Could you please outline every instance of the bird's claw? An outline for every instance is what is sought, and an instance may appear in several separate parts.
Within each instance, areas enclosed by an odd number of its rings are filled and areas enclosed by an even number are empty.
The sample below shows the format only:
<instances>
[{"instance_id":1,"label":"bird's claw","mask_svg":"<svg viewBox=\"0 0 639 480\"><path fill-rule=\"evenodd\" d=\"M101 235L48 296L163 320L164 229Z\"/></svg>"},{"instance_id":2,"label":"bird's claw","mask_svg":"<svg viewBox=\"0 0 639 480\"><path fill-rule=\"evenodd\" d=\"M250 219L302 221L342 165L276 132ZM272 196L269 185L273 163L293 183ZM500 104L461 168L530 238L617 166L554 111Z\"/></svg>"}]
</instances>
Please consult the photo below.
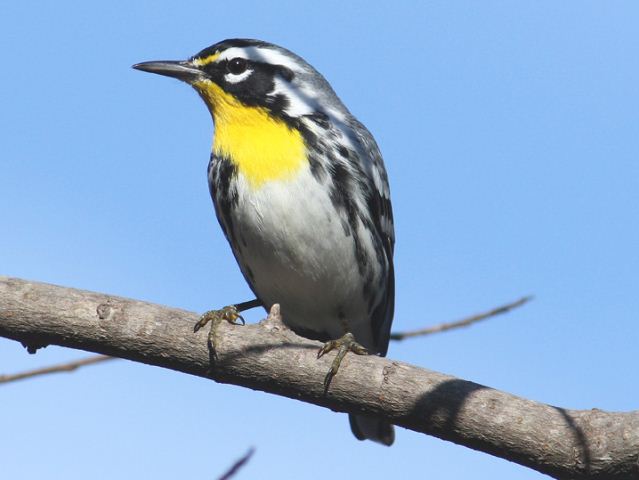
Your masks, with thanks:
<instances>
[{"instance_id":1,"label":"bird's claw","mask_svg":"<svg viewBox=\"0 0 639 480\"><path fill-rule=\"evenodd\" d=\"M333 378L338 372L341 362L347 353L350 351L358 355L367 355L368 353L367 349L355 341L354 337L352 333L348 333L339 339L326 342L319 350L317 354L317 358L321 357L325 354L335 349L338 349L335 359L334 359L330 368L324 379L323 385L325 393L327 392Z\"/></svg>"},{"instance_id":2,"label":"bird's claw","mask_svg":"<svg viewBox=\"0 0 639 480\"><path fill-rule=\"evenodd\" d=\"M209 323L211 324L207 343L212 356L216 359L216 335L217 329L222 322L226 322L232 325L245 325L245 321L236 306L230 305L218 310L212 310L205 312L194 326L194 333L198 331Z\"/></svg>"}]
</instances>

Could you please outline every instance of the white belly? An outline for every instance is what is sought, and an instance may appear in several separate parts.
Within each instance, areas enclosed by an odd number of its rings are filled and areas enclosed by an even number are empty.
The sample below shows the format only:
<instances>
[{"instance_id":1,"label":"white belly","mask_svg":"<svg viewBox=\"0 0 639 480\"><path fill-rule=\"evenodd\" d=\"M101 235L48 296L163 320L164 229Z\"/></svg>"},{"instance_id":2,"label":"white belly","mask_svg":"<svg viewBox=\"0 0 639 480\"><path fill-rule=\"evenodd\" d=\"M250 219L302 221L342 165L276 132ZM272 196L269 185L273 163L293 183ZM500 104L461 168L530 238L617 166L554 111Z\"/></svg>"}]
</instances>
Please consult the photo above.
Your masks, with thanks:
<instances>
[{"instance_id":1,"label":"white belly","mask_svg":"<svg viewBox=\"0 0 639 480\"><path fill-rule=\"evenodd\" d=\"M337 214L326 188L322 187L312 175L307 167L292 180L269 182L257 190L250 189L240 173L236 181L239 202L233 216L233 225L236 241L236 254L247 277L251 280L255 291L267 308L275 302L281 305L284 322L294 329L309 331L332 338L338 338L348 331L352 332L360 343L371 346L372 342L368 312L368 302L363 298L364 279L357 261L353 235L344 227L342 215ZM373 250L371 235L361 224L356 227L361 246L369 252ZM369 262L368 269L372 268L375 281L382 274L374 262Z\"/></svg>"}]
</instances>

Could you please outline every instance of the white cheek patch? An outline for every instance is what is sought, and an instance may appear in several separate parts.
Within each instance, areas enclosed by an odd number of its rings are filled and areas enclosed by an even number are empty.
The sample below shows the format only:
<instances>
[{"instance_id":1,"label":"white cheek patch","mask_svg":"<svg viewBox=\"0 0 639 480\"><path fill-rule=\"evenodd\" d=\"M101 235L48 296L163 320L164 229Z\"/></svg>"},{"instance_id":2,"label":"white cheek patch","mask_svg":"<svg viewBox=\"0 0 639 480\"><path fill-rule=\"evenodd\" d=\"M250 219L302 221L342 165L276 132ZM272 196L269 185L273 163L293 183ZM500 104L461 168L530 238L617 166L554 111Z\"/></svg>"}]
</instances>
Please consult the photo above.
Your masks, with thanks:
<instances>
[{"instance_id":1,"label":"white cheek patch","mask_svg":"<svg viewBox=\"0 0 639 480\"><path fill-rule=\"evenodd\" d=\"M229 83L237 83L241 82L245 80L253 73L253 69L249 69L239 74L227 73L224 77L225 81Z\"/></svg>"},{"instance_id":2,"label":"white cheek patch","mask_svg":"<svg viewBox=\"0 0 639 480\"><path fill-rule=\"evenodd\" d=\"M318 107L318 103L313 92L301 90L299 87L291 85L290 83L280 78L276 78L274 91L272 93L273 96L280 94L284 95L287 99L289 104L285 110L288 115L295 117L312 114Z\"/></svg>"},{"instance_id":3,"label":"white cheek patch","mask_svg":"<svg viewBox=\"0 0 639 480\"><path fill-rule=\"evenodd\" d=\"M322 103L316 92L299 84L289 82L281 78L276 78L274 91L269 95L274 95L283 94L288 100L289 104L284 111L292 117L299 117L307 115L311 115L319 110ZM334 122L336 127L339 128L341 123L345 122L345 114L338 109L329 107L325 105L321 110L329 116L330 120ZM344 142L350 143L346 134L343 139Z\"/></svg>"}]
</instances>

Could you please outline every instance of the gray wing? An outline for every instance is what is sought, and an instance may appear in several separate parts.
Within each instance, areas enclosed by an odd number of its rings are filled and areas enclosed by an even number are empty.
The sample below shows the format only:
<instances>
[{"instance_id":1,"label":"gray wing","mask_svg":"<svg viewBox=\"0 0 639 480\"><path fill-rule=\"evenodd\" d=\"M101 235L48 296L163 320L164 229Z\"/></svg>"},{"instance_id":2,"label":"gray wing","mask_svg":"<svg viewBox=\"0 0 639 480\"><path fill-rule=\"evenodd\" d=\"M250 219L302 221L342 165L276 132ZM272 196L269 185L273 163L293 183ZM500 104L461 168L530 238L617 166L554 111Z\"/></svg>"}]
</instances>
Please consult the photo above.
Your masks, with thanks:
<instances>
[{"instance_id":1,"label":"gray wing","mask_svg":"<svg viewBox=\"0 0 639 480\"><path fill-rule=\"evenodd\" d=\"M359 142L366 153L365 157L370 160L364 167L371 187L367 193L367 200L372 222L378 237L382 253L386 258L387 266L386 285L380 301L372 313L372 325L373 337L377 352L384 357L387 352L394 312L395 286L393 257L395 239L393 217L388 178L380 151L373 137L363 125L356 121Z\"/></svg>"},{"instance_id":2,"label":"gray wing","mask_svg":"<svg viewBox=\"0 0 639 480\"><path fill-rule=\"evenodd\" d=\"M351 228L354 236L358 217L374 234L375 253L386 268L386 274L382 284L373 287L383 290L375 299L376 303L372 306L371 323L375 353L386 355L394 311L394 272L393 265L394 235L393 217L388 179L381 154L375 140L366 127L353 117L337 98L329 87L325 86L323 91L325 95L331 94L333 103L337 103L345 117L341 118L320 112L304 116L303 121L297 125L304 135L308 135L307 144L311 149L309 157L312 172L319 181L326 182L330 189L331 199L341 215L346 229ZM352 147L356 150L352 155L341 145L344 137L348 138ZM326 176L331 176L331 183L327 182ZM356 249L361 246L355 238ZM321 161L322 157L330 161ZM339 152L335 156L332 152Z\"/></svg>"}]
</instances>

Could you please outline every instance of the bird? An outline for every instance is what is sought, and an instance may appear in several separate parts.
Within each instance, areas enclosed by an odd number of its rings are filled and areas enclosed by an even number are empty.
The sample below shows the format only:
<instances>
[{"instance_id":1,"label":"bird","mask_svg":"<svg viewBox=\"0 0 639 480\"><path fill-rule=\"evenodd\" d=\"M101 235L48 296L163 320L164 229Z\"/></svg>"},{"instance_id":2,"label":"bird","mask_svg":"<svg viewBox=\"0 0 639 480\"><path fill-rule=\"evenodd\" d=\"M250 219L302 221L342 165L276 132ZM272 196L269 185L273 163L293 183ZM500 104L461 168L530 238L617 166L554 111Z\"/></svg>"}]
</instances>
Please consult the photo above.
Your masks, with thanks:
<instances>
[{"instance_id":1,"label":"bird","mask_svg":"<svg viewBox=\"0 0 639 480\"><path fill-rule=\"evenodd\" d=\"M208 182L216 216L244 277L257 299L206 312L194 327L195 332L211 321L208 347L215 351L215 328L220 322L245 323L240 312L260 305L267 310L279 303L283 324L301 336L325 342L317 357L337 349L337 354L324 380L325 392L347 352L386 356L394 310L395 287L393 257L395 238L388 177L380 150L371 133L345 106L326 79L304 59L286 48L259 39L227 39L206 48L186 60L141 62L132 68L177 79L192 85L211 113L214 127L213 143L208 166ZM369 439L390 446L394 441L394 427L385 419L352 413L349 417L352 431L359 440Z\"/></svg>"}]
</instances>

